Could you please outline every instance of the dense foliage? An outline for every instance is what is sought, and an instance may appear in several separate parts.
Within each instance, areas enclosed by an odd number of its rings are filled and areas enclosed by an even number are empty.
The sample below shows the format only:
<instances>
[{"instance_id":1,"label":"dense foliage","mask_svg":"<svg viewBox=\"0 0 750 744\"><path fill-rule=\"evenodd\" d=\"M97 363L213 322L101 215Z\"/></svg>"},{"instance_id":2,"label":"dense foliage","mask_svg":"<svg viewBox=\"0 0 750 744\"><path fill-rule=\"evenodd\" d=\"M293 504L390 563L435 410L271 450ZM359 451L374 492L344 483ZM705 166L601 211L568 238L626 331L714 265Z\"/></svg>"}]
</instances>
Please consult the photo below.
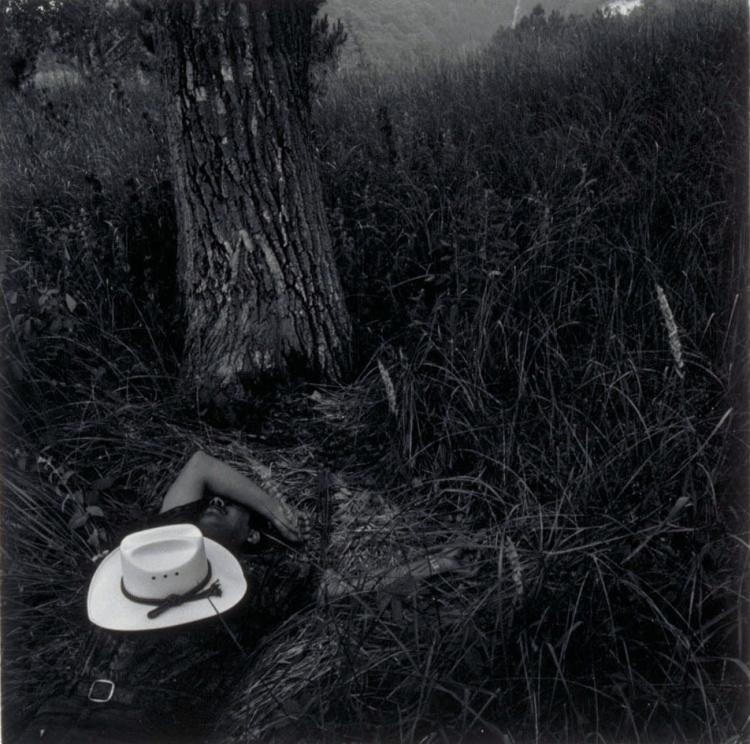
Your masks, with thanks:
<instances>
[{"instance_id":1,"label":"dense foliage","mask_svg":"<svg viewBox=\"0 0 750 744\"><path fill-rule=\"evenodd\" d=\"M88 76L93 75L122 74L123 70L145 61L138 33L139 15L129 2L101 2L97 0L65 0L61 2L49 2L45 0L0 0L0 34L3 44L0 54L0 82L16 89L46 65L54 67L62 63L72 67L78 73Z\"/></svg>"},{"instance_id":2,"label":"dense foliage","mask_svg":"<svg viewBox=\"0 0 750 744\"><path fill-rule=\"evenodd\" d=\"M741 628L746 621L745 401L743 397L746 299L742 293L747 188L747 8L738 0L716 0L613 18L572 19L540 14L495 36L491 46L461 61L433 63L399 74L352 71L333 81L315 109L322 181L356 334L357 377L342 389L310 391L245 423L244 431L219 432L198 421L190 403L171 398L180 349L178 309L174 293L175 225L159 88L133 80L95 81L74 89L7 95L2 102L1 181L10 246L3 256L5 453L6 646L14 651L3 683L4 709L25 712L64 675L64 662L77 654L82 558L102 548L101 517L118 526L157 494L190 446L200 445L239 464L263 436L276 436L275 447L261 449L274 473L309 506L309 474L326 464L341 471L328 567L354 580L374 563L447 546L463 549L467 571L423 590L411 584L314 606L293 618L264 645L220 722L225 741L245 741L250 730L263 740L291 721L314 738L452 741L463 735L515 742L609 740L726 742L740 731L747 680ZM51 562L60 573L55 586L47 580Z\"/></svg>"}]
</instances>

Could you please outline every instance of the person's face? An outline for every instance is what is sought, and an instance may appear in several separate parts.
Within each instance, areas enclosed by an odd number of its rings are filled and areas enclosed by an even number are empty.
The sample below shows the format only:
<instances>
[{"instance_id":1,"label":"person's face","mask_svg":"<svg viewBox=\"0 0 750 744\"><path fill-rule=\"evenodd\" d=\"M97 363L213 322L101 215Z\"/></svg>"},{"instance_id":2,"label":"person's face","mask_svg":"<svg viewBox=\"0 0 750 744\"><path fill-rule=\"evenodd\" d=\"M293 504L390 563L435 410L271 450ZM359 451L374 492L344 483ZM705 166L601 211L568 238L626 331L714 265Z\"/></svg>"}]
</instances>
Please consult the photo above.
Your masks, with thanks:
<instances>
[{"instance_id":1,"label":"person's face","mask_svg":"<svg viewBox=\"0 0 750 744\"><path fill-rule=\"evenodd\" d=\"M218 542L229 549L235 549L247 542L257 542L257 532L250 529L250 518L248 510L232 502L226 502L218 497L214 497L200 515L197 525L205 536Z\"/></svg>"}]
</instances>

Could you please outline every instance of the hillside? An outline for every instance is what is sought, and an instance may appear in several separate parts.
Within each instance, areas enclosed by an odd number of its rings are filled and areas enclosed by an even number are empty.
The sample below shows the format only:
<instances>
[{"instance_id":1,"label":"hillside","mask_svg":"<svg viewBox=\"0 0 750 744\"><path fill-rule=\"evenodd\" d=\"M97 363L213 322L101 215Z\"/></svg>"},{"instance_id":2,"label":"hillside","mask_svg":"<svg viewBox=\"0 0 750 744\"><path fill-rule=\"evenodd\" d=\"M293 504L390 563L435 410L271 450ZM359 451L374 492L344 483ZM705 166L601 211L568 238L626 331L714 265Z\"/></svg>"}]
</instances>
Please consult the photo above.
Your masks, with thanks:
<instances>
[{"instance_id":1,"label":"hillside","mask_svg":"<svg viewBox=\"0 0 750 744\"><path fill-rule=\"evenodd\" d=\"M500 26L511 26L515 15L518 19L530 13L540 0L409 0L327 0L322 10L332 18L341 18L350 36L343 55L344 67L360 63L391 65L415 61L421 57L455 53L473 49L488 41ZM602 0L545 0L541 3L548 14L555 10L565 16L572 14L589 15L603 4Z\"/></svg>"}]
</instances>

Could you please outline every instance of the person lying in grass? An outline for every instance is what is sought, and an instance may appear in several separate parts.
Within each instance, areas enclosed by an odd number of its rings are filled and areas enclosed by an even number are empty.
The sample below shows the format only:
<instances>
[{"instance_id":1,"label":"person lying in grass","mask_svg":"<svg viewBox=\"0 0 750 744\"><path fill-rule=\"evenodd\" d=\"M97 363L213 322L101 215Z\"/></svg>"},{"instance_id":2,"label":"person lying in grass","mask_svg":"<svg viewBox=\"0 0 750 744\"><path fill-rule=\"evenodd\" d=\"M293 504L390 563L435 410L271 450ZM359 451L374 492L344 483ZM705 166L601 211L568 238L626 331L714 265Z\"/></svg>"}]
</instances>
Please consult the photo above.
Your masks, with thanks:
<instances>
[{"instance_id":1,"label":"person lying in grass","mask_svg":"<svg viewBox=\"0 0 750 744\"><path fill-rule=\"evenodd\" d=\"M303 542L309 535L309 521L305 515L291 508L281 499L273 496L233 468L208 454L199 451L193 454L166 492L159 510L160 522L190 516L205 535L231 549L239 549L246 543L257 544L262 536L256 528L259 518L267 520L284 539L294 543ZM206 501L206 496L212 494L213 498Z\"/></svg>"},{"instance_id":2,"label":"person lying in grass","mask_svg":"<svg viewBox=\"0 0 750 744\"><path fill-rule=\"evenodd\" d=\"M187 462L163 497L158 513L143 528L131 533L99 563L89 586L87 612L94 629L85 635L78 666L65 689L43 704L16 742L50 742L84 744L158 744L203 741L211 727L217 701L238 676L261 636L312 598L315 589L311 562L304 548L311 530L308 518L231 467L200 451Z\"/></svg>"}]
</instances>

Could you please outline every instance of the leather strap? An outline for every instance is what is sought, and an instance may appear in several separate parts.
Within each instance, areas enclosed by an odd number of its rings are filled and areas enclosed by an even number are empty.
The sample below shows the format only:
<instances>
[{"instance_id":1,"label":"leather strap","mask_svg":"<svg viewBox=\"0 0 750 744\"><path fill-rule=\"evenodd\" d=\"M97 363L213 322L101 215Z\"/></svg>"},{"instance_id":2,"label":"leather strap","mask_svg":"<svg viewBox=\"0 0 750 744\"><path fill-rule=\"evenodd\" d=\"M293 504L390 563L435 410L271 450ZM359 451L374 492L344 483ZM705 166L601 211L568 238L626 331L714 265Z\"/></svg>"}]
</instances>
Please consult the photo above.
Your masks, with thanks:
<instances>
[{"instance_id":1,"label":"leather strap","mask_svg":"<svg viewBox=\"0 0 750 744\"><path fill-rule=\"evenodd\" d=\"M121 579L121 590L124 596L130 601L141 604L151 605L155 608L146 613L149 619L154 619L171 608L193 601L214 596L221 596L222 592L219 580L214 581L211 585L204 589L212 578L212 570L210 562L208 562L208 571L205 577L192 589L182 594L171 594L161 599L150 599L137 596L128 591L124 584L125 580Z\"/></svg>"}]
</instances>

